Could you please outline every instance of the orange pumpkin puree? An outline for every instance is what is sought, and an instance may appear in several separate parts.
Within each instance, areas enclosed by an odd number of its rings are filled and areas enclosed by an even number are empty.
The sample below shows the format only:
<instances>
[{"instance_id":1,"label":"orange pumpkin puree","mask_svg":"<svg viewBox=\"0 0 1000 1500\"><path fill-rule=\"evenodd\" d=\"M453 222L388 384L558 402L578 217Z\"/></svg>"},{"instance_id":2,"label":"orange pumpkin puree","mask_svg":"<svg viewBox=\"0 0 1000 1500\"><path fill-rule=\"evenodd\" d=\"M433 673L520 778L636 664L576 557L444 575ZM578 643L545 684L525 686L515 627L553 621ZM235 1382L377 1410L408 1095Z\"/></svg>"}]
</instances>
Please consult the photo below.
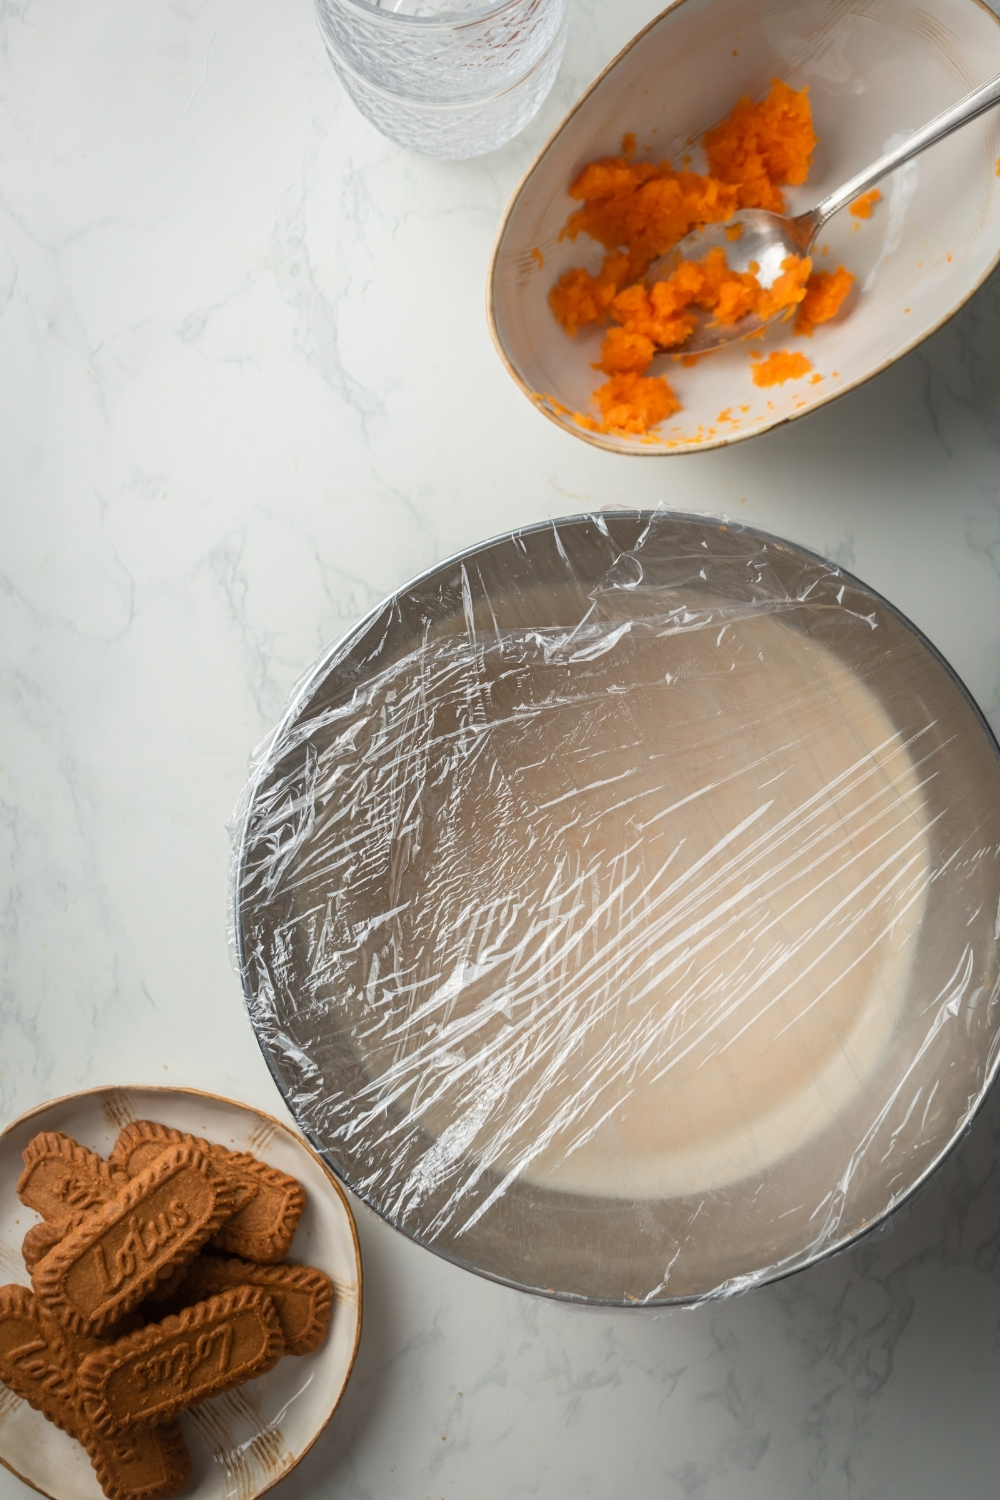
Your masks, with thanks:
<instances>
[{"instance_id":1,"label":"orange pumpkin puree","mask_svg":"<svg viewBox=\"0 0 1000 1500\"><path fill-rule=\"evenodd\" d=\"M815 325L831 320L836 315L853 285L854 277L841 266L835 272L817 272L809 276L804 297L799 305L794 332L811 337Z\"/></svg>"},{"instance_id":2,"label":"orange pumpkin puree","mask_svg":"<svg viewBox=\"0 0 1000 1500\"><path fill-rule=\"evenodd\" d=\"M657 377L646 378L636 373L628 371L614 375L594 393L603 417L605 430L626 433L642 434L680 409L680 402L665 380Z\"/></svg>"},{"instance_id":3,"label":"orange pumpkin puree","mask_svg":"<svg viewBox=\"0 0 1000 1500\"><path fill-rule=\"evenodd\" d=\"M767 318L784 309L791 309L804 299L812 261L794 256L787 257L782 273L770 288L762 289L755 275L729 270L722 248L712 249L701 264L683 260L669 276L648 289L635 283L616 294L608 305L608 313L622 327L611 329L604 338L599 368L609 375L627 371L642 375L657 351L683 345L695 325L695 315L687 309L694 307L714 312L714 322L729 327L751 312Z\"/></svg>"},{"instance_id":4,"label":"orange pumpkin puree","mask_svg":"<svg viewBox=\"0 0 1000 1500\"><path fill-rule=\"evenodd\" d=\"M866 220L871 218L874 205L881 200L882 194L876 187L855 200L850 206L849 211L851 215L858 219Z\"/></svg>"},{"instance_id":5,"label":"orange pumpkin puree","mask_svg":"<svg viewBox=\"0 0 1000 1500\"><path fill-rule=\"evenodd\" d=\"M702 138L710 173L676 171L670 164L633 161L634 136L622 139L627 155L588 163L570 187L570 195L581 203L561 232L564 239L586 234L604 246L606 253L596 276L579 267L565 272L548 296L553 313L570 337L588 325L611 321L597 367L610 378L593 393L607 432L643 433L681 408L666 378L644 375L657 351L683 346L696 322L695 308L712 312L716 323L729 327L751 312L767 318L776 312L800 310L797 330L808 331L834 315L854 280L846 270L813 274L809 257L789 256L773 286L762 289L755 275L729 269L723 249L713 249L701 263L681 261L668 277L647 289L641 282L647 267L698 226L728 220L739 207L759 207L782 213L786 206L781 187L805 182L816 141L806 87L797 93L777 78L762 103L742 97L728 118Z\"/></svg>"},{"instance_id":6,"label":"orange pumpkin puree","mask_svg":"<svg viewBox=\"0 0 1000 1500\"><path fill-rule=\"evenodd\" d=\"M754 363L751 368L752 379L757 386L766 387L782 384L787 380L800 378L814 369L811 362L803 353L784 350L776 350Z\"/></svg>"},{"instance_id":7,"label":"orange pumpkin puree","mask_svg":"<svg viewBox=\"0 0 1000 1500\"><path fill-rule=\"evenodd\" d=\"M774 80L767 98L758 105L743 95L727 119L704 135L703 143L711 176L736 187L740 208L760 208L783 214L787 205L779 186L804 184L817 140L813 129L807 87L797 93L781 80Z\"/></svg>"}]
</instances>

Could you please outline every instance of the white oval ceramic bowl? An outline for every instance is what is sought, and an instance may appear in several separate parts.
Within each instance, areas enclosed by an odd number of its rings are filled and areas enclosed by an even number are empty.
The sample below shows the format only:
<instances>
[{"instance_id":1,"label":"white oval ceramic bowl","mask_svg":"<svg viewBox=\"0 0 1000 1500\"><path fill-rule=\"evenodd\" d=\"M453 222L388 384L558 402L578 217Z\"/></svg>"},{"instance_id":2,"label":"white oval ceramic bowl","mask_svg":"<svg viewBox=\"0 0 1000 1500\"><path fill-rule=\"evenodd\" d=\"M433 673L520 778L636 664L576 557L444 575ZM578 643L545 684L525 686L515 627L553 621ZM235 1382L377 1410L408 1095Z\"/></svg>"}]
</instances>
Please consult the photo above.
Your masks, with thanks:
<instances>
[{"instance_id":1,"label":"white oval ceramic bowl","mask_svg":"<svg viewBox=\"0 0 1000 1500\"><path fill-rule=\"evenodd\" d=\"M245 1150L300 1179L307 1192L307 1205L290 1251L291 1260L316 1266L332 1278L335 1290L329 1334L313 1355L283 1358L271 1372L182 1415L181 1423L193 1465L192 1479L182 1494L192 1500L254 1500L297 1465L328 1423L346 1386L355 1358L361 1329L362 1271L355 1225L345 1195L322 1162L301 1137L280 1122L245 1105L195 1091L148 1088L106 1088L79 1093L49 1102L15 1121L0 1134L0 1282L30 1284L19 1249L26 1230L39 1219L17 1199L16 1184L23 1166L20 1154L30 1138L41 1131L61 1130L106 1157L121 1127L132 1119L148 1118L238 1150ZM0 1462L51 1500L104 1500L85 1450L16 1397L0 1386Z\"/></svg>"},{"instance_id":2,"label":"white oval ceramic bowl","mask_svg":"<svg viewBox=\"0 0 1000 1500\"><path fill-rule=\"evenodd\" d=\"M683 409L645 438L588 431L572 419L575 411L597 416L589 397L603 377L592 369L603 333L590 329L569 340L548 309L547 292L563 271L579 264L596 271L604 250L587 237L560 241L560 231L576 206L566 189L587 161L619 153L624 132L636 133L639 158L679 160L744 92L760 99L776 75L798 89L808 84L819 142L807 185L786 191L790 212L801 212L880 154L896 133L912 131L1000 69L1000 22L981 0L678 0L632 41L587 91L540 153L518 188L501 223L489 274L488 313L495 344L515 380L546 416L574 435L614 452L653 455L713 448L758 434L826 403L886 368L957 312L1000 258L1000 117L995 111L935 147L883 185L883 201L866 223L843 211L822 233L820 268L845 264L858 279L842 315L807 339L791 337L789 325L774 326L757 348L801 348L819 375L760 390L751 380L749 347L734 343L691 368L661 357L649 373L668 375Z\"/></svg>"}]
</instances>

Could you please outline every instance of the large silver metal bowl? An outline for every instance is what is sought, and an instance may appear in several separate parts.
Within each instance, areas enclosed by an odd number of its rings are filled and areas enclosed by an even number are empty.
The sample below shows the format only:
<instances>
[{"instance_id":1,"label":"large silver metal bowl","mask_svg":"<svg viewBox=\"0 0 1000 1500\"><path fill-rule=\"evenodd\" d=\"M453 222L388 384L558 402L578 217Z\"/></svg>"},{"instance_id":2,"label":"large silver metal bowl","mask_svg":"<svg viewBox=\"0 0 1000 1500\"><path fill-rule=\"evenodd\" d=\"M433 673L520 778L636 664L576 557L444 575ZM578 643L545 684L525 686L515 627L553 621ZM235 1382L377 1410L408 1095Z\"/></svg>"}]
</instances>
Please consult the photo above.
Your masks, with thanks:
<instances>
[{"instance_id":1,"label":"large silver metal bowl","mask_svg":"<svg viewBox=\"0 0 1000 1500\"><path fill-rule=\"evenodd\" d=\"M1000 768L995 740L960 682L920 633L872 590L819 558L762 533L693 516L637 512L571 518L498 538L438 566L377 608L322 659L280 724L250 784L234 894L238 950L249 1014L272 1074L301 1127L340 1178L391 1223L427 1247L483 1275L542 1294L606 1304L687 1302L740 1290L791 1272L851 1242L910 1196L965 1131L997 1070Z\"/></svg>"}]
</instances>

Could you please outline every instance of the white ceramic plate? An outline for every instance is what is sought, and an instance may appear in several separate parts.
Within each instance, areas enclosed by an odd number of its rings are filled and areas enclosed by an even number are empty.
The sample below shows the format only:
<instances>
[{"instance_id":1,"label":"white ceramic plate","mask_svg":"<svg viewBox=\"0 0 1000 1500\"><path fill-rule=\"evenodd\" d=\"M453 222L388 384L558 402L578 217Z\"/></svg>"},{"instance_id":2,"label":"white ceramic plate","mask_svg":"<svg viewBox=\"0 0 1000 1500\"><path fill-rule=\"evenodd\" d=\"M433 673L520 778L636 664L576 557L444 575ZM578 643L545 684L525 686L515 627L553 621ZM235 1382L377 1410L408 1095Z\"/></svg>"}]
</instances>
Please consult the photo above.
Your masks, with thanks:
<instances>
[{"instance_id":1,"label":"white ceramic plate","mask_svg":"<svg viewBox=\"0 0 1000 1500\"><path fill-rule=\"evenodd\" d=\"M0 1136L0 1282L30 1284L19 1250L25 1231L39 1219L19 1202L15 1189L22 1168L21 1153L30 1138L41 1131L61 1130L106 1157L122 1125L146 1117L236 1150L246 1150L302 1181L308 1201L288 1258L320 1268L333 1280L335 1297L327 1340L312 1356L284 1357L271 1372L182 1416L181 1423L192 1460L193 1477L183 1494L199 1500L254 1500L297 1465L330 1420L350 1376L360 1335L362 1292L360 1253L353 1218L344 1194L318 1156L297 1134L276 1120L249 1107L195 1091L148 1088L87 1090L49 1103L14 1121ZM52 1500L102 1500L102 1493L84 1450L11 1393L0 1387L0 1462Z\"/></svg>"},{"instance_id":2,"label":"white ceramic plate","mask_svg":"<svg viewBox=\"0 0 1000 1500\"><path fill-rule=\"evenodd\" d=\"M603 331L585 330L570 340L546 305L549 288L569 266L599 267L604 250L586 237L560 241L559 233L575 206L566 189L587 161L619 153L624 132L636 133L639 159L679 159L694 148L694 168L704 170L695 142L746 93L761 99L775 75L797 88L808 85L819 142L807 185L786 191L790 213L802 212L883 152L897 133L912 131L1000 70L1000 23L981 0L678 0L630 43L580 100L539 155L515 193L499 231L489 278L489 317L497 348L518 385L563 429L611 451L644 454L698 451L746 438L815 409L874 375L911 349L952 315L984 280L1000 255L1000 114L994 111L941 143L882 184L883 200L866 223L843 211L822 231L820 269L844 263L856 276L856 288L840 316L807 339L791 337L788 325L773 326L761 348L802 349L820 375L761 390L751 380L748 346L734 343L690 369L660 358L648 373L668 376L684 409L647 438L588 432L573 421L573 411L598 415L589 398L603 377L593 370Z\"/></svg>"}]
</instances>

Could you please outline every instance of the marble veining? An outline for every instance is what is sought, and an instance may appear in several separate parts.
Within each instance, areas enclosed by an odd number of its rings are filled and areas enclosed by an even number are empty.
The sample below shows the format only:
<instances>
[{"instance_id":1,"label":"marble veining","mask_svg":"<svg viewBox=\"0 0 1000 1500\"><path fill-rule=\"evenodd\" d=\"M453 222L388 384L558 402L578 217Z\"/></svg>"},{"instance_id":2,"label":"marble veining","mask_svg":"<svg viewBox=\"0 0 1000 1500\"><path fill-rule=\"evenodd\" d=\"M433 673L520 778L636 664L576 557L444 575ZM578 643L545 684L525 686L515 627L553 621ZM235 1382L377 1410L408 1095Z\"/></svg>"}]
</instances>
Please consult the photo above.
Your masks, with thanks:
<instances>
[{"instance_id":1,"label":"marble veining","mask_svg":"<svg viewBox=\"0 0 1000 1500\"><path fill-rule=\"evenodd\" d=\"M665 503L751 521L825 553L883 591L943 650L1000 729L1000 282L996 278L920 350L867 386L794 426L722 453L637 463L569 440L530 409L495 357L482 312L486 264L500 214L523 169L581 88L658 7L647 0L570 0L570 43L556 90L525 134L498 153L463 165L420 160L379 137L354 111L328 66L309 2L8 0L0 9L0 386L3 416L0 581L0 1113L5 1121L51 1096L84 1086L178 1082L282 1110L247 1023L227 944L230 823L252 753L315 656L388 591L459 547L512 526L583 509ZM366 1270L365 1329L356 1373L332 1427L277 1493L295 1500L495 1500L536 1495L547 1500L988 1500L1000 1462L1000 1104L993 1100L911 1210L852 1251L773 1287L689 1313L609 1314L531 1300L453 1269L358 1211ZM0 1471L1 1500L29 1492Z\"/></svg>"}]
</instances>

